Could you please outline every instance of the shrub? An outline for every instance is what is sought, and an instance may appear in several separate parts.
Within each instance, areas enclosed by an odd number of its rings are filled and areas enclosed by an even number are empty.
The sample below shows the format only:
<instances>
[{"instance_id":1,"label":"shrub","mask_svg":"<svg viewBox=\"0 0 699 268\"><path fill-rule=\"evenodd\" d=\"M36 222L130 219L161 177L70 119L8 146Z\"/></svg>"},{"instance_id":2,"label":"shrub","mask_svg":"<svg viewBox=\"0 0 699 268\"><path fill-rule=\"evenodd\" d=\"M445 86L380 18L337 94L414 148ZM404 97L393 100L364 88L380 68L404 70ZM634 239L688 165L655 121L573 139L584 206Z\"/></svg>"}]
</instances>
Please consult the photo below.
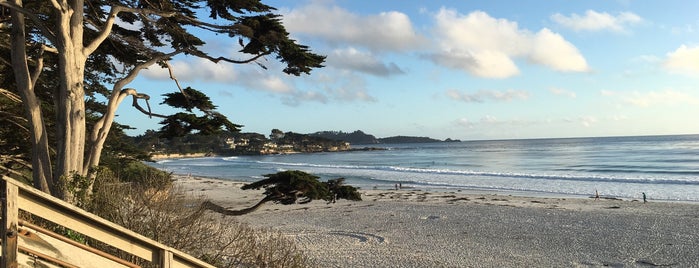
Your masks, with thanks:
<instances>
[{"instance_id":1,"label":"shrub","mask_svg":"<svg viewBox=\"0 0 699 268\"><path fill-rule=\"evenodd\" d=\"M172 184L172 180L171 173L157 169L137 161L129 161L122 169L120 173L120 179L125 182L129 182L134 183L146 188L163 189L169 188Z\"/></svg>"},{"instance_id":2,"label":"shrub","mask_svg":"<svg viewBox=\"0 0 699 268\"><path fill-rule=\"evenodd\" d=\"M176 187L154 188L142 183L122 183L112 176L105 176L96 183L92 208L93 212L115 223L167 245L179 249L219 267L309 267L308 259L298 250L293 242L279 233L268 230L257 230L245 224L236 222L216 214L206 213L200 206L203 200L190 198ZM146 267L153 265L115 251L103 245L101 249Z\"/></svg>"}]
</instances>

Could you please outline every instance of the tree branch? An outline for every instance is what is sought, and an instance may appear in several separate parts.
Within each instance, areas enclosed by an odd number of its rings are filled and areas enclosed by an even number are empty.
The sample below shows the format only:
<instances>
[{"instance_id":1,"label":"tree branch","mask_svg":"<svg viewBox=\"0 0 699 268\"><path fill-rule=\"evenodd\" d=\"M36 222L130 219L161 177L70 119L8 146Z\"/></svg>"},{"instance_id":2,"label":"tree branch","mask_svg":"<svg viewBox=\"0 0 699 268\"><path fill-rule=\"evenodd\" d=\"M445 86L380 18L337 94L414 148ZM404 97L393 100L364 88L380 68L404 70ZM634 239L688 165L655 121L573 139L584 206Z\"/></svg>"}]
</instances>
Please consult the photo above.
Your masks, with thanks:
<instances>
[{"instance_id":1,"label":"tree branch","mask_svg":"<svg viewBox=\"0 0 699 268\"><path fill-rule=\"evenodd\" d=\"M229 30L234 30L237 28L234 26L226 26L209 23L187 16L181 16L178 18L182 18L192 24L192 25L205 30L214 32L218 32L223 33Z\"/></svg>"},{"instance_id":2,"label":"tree branch","mask_svg":"<svg viewBox=\"0 0 699 268\"><path fill-rule=\"evenodd\" d=\"M170 58L174 56L184 52L178 50L170 53L158 55L147 61L134 67L127 75L116 83L115 82L113 96L120 94L120 90L127 84L133 81L138 75L140 71L158 62L160 62Z\"/></svg>"},{"instance_id":3,"label":"tree branch","mask_svg":"<svg viewBox=\"0 0 699 268\"><path fill-rule=\"evenodd\" d=\"M148 101L150 97L149 95L137 92L136 89L131 88L127 88L123 90L122 90L120 94L120 99L129 95L133 96L133 101L132 106L133 106L138 110L147 115L150 117L154 117L153 116L161 118L167 118L167 116L154 113L152 113ZM145 110L138 102L138 99L144 99L146 102L148 109L149 110Z\"/></svg>"},{"instance_id":4,"label":"tree branch","mask_svg":"<svg viewBox=\"0 0 699 268\"><path fill-rule=\"evenodd\" d=\"M141 9L131 8L123 6L112 6L104 27L99 34L88 46L84 47L83 52L85 55L89 55L93 53L104 40L111 34L112 28L116 20L118 14L122 12L126 12L137 13L144 15L157 15L163 17L171 17L175 15L175 12L162 12L157 10L149 9Z\"/></svg>"},{"instance_id":5,"label":"tree branch","mask_svg":"<svg viewBox=\"0 0 699 268\"><path fill-rule=\"evenodd\" d=\"M189 98L181 86L178 80L174 75L173 69L171 65L170 66L169 61L164 61L165 66L166 64L166 68L167 68L169 73L170 79L175 81L176 85L181 93L184 95L186 100L189 101Z\"/></svg>"},{"instance_id":6,"label":"tree branch","mask_svg":"<svg viewBox=\"0 0 699 268\"><path fill-rule=\"evenodd\" d=\"M37 15L30 11L25 9L21 6L9 1L5 0L0 0L0 6L3 6L16 12L28 17L32 21L36 24L39 29L47 39L53 43L56 41L55 34L46 27L43 22ZM59 4L55 3L54 7ZM51 2L53 3L56 1L54 0Z\"/></svg>"},{"instance_id":7,"label":"tree branch","mask_svg":"<svg viewBox=\"0 0 699 268\"><path fill-rule=\"evenodd\" d=\"M57 0L50 0L51 3L55 9L62 10L62 6L59 4Z\"/></svg>"},{"instance_id":8,"label":"tree branch","mask_svg":"<svg viewBox=\"0 0 699 268\"><path fill-rule=\"evenodd\" d=\"M4 58L0 57L0 63L2 63L8 66L12 66L12 64Z\"/></svg>"},{"instance_id":9,"label":"tree branch","mask_svg":"<svg viewBox=\"0 0 699 268\"><path fill-rule=\"evenodd\" d=\"M256 204L251 207L239 210L235 210L227 209L217 204L215 204L207 200L202 203L201 206L204 209L213 211L223 215L232 216L238 216L250 213L256 210L265 203L275 199L271 197L267 196Z\"/></svg>"},{"instance_id":10,"label":"tree branch","mask_svg":"<svg viewBox=\"0 0 699 268\"><path fill-rule=\"evenodd\" d=\"M22 101L20 96L15 93L3 88L0 88L0 94L3 95L12 101L17 103L21 103Z\"/></svg>"},{"instance_id":11,"label":"tree branch","mask_svg":"<svg viewBox=\"0 0 699 268\"><path fill-rule=\"evenodd\" d=\"M37 56L37 60L34 72L32 72L30 76L31 78L31 87L34 88L43 69L44 64L43 63L44 59L43 55L45 51L53 52L54 53L58 53L57 49L42 44Z\"/></svg>"},{"instance_id":12,"label":"tree branch","mask_svg":"<svg viewBox=\"0 0 699 268\"><path fill-rule=\"evenodd\" d=\"M253 62L267 55L273 54L271 53L273 52L267 52L258 54L248 59L244 60L234 60L229 58L223 57L214 58L202 52L191 51L187 51L191 54L198 57L202 58L207 59L215 63L222 61L237 64L244 64Z\"/></svg>"},{"instance_id":13,"label":"tree branch","mask_svg":"<svg viewBox=\"0 0 699 268\"><path fill-rule=\"evenodd\" d=\"M25 132L29 132L29 129L28 129L23 125L19 122L27 123L29 121L25 118L16 116L11 113L0 111L0 115L4 116L4 117L8 118L8 120L4 120L0 117L0 121L6 121L14 125Z\"/></svg>"}]
</instances>

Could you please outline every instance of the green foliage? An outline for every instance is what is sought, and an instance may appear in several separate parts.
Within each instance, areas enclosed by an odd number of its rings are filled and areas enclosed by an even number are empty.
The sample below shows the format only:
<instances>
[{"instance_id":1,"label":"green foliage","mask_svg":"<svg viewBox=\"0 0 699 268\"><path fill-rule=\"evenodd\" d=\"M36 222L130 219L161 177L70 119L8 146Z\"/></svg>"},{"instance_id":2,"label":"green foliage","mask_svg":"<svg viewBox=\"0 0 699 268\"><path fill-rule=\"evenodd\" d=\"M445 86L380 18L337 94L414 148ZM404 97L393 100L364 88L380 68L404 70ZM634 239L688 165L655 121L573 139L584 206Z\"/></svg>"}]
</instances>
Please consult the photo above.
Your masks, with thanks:
<instances>
[{"instance_id":1,"label":"green foliage","mask_svg":"<svg viewBox=\"0 0 699 268\"><path fill-rule=\"evenodd\" d=\"M180 108L184 109L191 112L194 107L202 111L209 111L215 109L216 107L211 101L209 97L200 91L197 90L190 87L186 87L188 88L183 89L183 92L178 92L163 94L165 100L160 104L166 104L173 107Z\"/></svg>"},{"instance_id":2,"label":"green foliage","mask_svg":"<svg viewBox=\"0 0 699 268\"><path fill-rule=\"evenodd\" d=\"M181 92L170 93L164 94L165 98L161 104L166 104L173 107L184 109L189 113L178 113L168 116L159 123L163 125L160 131L161 136L169 139L175 137L179 137L197 131L202 135L209 135L221 133L223 128L230 132L237 132L242 126L233 123L225 116L215 111L216 106L212 102L208 96L197 90L187 87ZM204 115L198 116L192 112L195 108L199 113Z\"/></svg>"},{"instance_id":3,"label":"green foliage","mask_svg":"<svg viewBox=\"0 0 699 268\"><path fill-rule=\"evenodd\" d=\"M269 198L276 203L286 204L285 205L297 203L307 203L316 199L326 199L330 194L326 186L318 180L319 177L297 170L291 171L284 171L273 174L269 174L263 175L267 178L244 186L240 188L244 190L251 189L256 189L265 188L264 194Z\"/></svg>"},{"instance_id":4,"label":"green foliage","mask_svg":"<svg viewBox=\"0 0 699 268\"><path fill-rule=\"evenodd\" d=\"M78 174L73 173L70 177L60 177L64 181L60 185L64 186L63 192L68 193L72 200L72 204L82 208L86 208L90 205L91 201L92 187L91 189L92 181L88 177L82 176Z\"/></svg>"},{"instance_id":5,"label":"green foliage","mask_svg":"<svg viewBox=\"0 0 699 268\"><path fill-rule=\"evenodd\" d=\"M147 189L151 188L154 189L166 189L172 186L172 180L171 173L163 171L147 165L141 162L133 161L127 163L120 172L120 179L125 182L129 182Z\"/></svg>"},{"instance_id":6,"label":"green foliage","mask_svg":"<svg viewBox=\"0 0 699 268\"><path fill-rule=\"evenodd\" d=\"M297 203L307 203L313 200L321 200L332 201L336 199L346 199L356 201L362 200L356 188L351 186L342 185L344 178L332 180L328 182L319 182L319 177L299 170L292 170L290 171L284 171L273 174L263 175L267 178L241 187L244 190L265 188L265 198L277 203L285 204L285 205Z\"/></svg>"},{"instance_id":7,"label":"green foliage","mask_svg":"<svg viewBox=\"0 0 699 268\"><path fill-rule=\"evenodd\" d=\"M361 195L358 191L358 189L352 186L347 185L343 185L346 178L339 178L335 179L329 180L325 182L326 186L332 194L337 194L334 198L341 199L345 199L353 201L361 201Z\"/></svg>"}]
</instances>

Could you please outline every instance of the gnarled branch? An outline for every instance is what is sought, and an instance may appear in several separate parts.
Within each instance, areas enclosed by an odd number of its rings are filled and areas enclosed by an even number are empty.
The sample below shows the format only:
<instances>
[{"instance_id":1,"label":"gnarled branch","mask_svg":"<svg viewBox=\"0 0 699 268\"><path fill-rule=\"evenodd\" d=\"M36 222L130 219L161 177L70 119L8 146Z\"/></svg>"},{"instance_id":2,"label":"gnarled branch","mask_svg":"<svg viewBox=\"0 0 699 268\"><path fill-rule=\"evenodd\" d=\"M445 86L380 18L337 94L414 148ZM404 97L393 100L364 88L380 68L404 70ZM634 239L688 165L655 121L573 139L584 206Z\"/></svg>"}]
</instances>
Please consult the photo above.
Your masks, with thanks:
<instances>
[{"instance_id":1,"label":"gnarled branch","mask_svg":"<svg viewBox=\"0 0 699 268\"><path fill-rule=\"evenodd\" d=\"M242 60L236 60L225 57L212 57L207 54L201 52L195 51L187 51L191 54L195 56L209 60L215 63L222 61L237 64L244 64L254 62L259 59L265 56L272 54L272 52L270 51L258 54L248 59Z\"/></svg>"},{"instance_id":2,"label":"gnarled branch","mask_svg":"<svg viewBox=\"0 0 699 268\"><path fill-rule=\"evenodd\" d=\"M133 101L132 105L138 110L143 113L149 116L150 117L154 117L152 116L163 118L167 118L167 116L154 113L152 113L148 101L150 98L150 96L146 94L140 93L137 92L136 89L131 88L127 88L121 91L120 99L121 98L122 98L129 95L133 97ZM146 102L148 109L149 110L147 110L140 106L138 102L139 99L144 99Z\"/></svg>"},{"instance_id":3,"label":"gnarled branch","mask_svg":"<svg viewBox=\"0 0 699 268\"><path fill-rule=\"evenodd\" d=\"M189 100L189 98L182 87L181 86L177 78L175 77L172 66L169 63L169 61L164 61L164 63L167 69L168 69L169 75L171 80L175 81L176 85L181 93L184 95L186 100Z\"/></svg>"},{"instance_id":4,"label":"gnarled branch","mask_svg":"<svg viewBox=\"0 0 699 268\"><path fill-rule=\"evenodd\" d=\"M116 20L118 14L122 12L129 12L142 14L147 15L157 15L163 17L171 17L175 15L175 12L164 12L156 10L150 9L143 9L131 8L123 6L112 6L106 22L104 27L97 36L88 46L84 47L83 52L85 55L89 55L93 53L111 33L112 28Z\"/></svg>"},{"instance_id":5,"label":"gnarled branch","mask_svg":"<svg viewBox=\"0 0 699 268\"><path fill-rule=\"evenodd\" d=\"M43 55L45 51L53 52L54 53L58 53L58 49L42 44L40 49L38 53L37 54L37 60L35 68L31 75L30 74L31 80L31 88L35 88L36 84L41 73L43 69L44 56Z\"/></svg>"}]
</instances>

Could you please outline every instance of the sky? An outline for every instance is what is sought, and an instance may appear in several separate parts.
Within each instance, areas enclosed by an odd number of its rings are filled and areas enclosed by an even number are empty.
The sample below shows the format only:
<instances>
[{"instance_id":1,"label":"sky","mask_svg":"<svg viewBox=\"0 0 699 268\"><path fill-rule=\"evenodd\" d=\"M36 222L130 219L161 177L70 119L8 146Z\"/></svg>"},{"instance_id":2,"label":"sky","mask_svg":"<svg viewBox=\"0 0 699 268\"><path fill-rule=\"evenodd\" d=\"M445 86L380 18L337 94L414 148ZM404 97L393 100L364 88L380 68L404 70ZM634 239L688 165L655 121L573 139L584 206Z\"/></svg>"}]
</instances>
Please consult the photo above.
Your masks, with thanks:
<instances>
[{"instance_id":1,"label":"sky","mask_svg":"<svg viewBox=\"0 0 699 268\"><path fill-rule=\"evenodd\" d=\"M256 65L215 64L192 57L177 57L171 61L175 75L184 87L190 86L208 94L221 112L234 122L243 125L242 131L269 134L272 129L302 133L330 130L350 132L358 130L380 137L403 135L468 140L684 134L699 134L699 25L699 1L563 1L536 0L530 1L352 1L336 0L286 1L262 1L276 8L293 39L311 48L313 52L327 56L324 68L313 70L310 75L288 76L281 71L282 67L272 56L260 61L267 69ZM165 69L150 68L129 86L151 95L154 112L168 112L160 103L160 95L177 88ZM128 134L139 134L148 129L159 129L158 119L149 119L123 103L117 121L137 128ZM205 34L206 49L239 59L237 40Z\"/></svg>"}]
</instances>

